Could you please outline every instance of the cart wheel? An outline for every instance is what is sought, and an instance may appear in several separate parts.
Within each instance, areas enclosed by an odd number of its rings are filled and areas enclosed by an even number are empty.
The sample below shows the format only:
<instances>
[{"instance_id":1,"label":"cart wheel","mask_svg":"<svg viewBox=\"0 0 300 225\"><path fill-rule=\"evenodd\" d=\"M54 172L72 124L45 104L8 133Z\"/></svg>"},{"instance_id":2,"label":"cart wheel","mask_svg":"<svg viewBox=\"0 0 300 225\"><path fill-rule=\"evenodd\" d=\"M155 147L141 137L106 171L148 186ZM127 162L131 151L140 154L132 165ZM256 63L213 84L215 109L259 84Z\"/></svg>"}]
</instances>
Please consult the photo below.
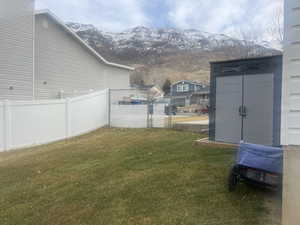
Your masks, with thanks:
<instances>
[{"instance_id":1,"label":"cart wheel","mask_svg":"<svg viewBox=\"0 0 300 225\"><path fill-rule=\"evenodd\" d=\"M237 185L239 181L238 176L235 171L235 167L233 167L230 171L230 173L228 179L228 188L230 192L234 191L235 190Z\"/></svg>"}]
</instances>

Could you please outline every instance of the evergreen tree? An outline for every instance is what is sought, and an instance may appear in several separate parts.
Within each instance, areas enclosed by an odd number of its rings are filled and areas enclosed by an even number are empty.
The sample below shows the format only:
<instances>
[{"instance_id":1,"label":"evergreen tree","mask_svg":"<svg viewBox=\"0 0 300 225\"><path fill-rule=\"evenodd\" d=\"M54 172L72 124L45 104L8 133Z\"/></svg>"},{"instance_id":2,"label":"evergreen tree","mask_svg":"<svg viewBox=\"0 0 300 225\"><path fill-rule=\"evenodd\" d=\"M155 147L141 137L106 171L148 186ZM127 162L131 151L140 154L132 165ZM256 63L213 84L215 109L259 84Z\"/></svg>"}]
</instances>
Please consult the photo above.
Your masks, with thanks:
<instances>
[{"instance_id":1,"label":"evergreen tree","mask_svg":"<svg viewBox=\"0 0 300 225\"><path fill-rule=\"evenodd\" d=\"M171 91L171 83L170 79L166 79L166 80L163 86L163 90L165 94L165 95L169 95Z\"/></svg>"}]
</instances>

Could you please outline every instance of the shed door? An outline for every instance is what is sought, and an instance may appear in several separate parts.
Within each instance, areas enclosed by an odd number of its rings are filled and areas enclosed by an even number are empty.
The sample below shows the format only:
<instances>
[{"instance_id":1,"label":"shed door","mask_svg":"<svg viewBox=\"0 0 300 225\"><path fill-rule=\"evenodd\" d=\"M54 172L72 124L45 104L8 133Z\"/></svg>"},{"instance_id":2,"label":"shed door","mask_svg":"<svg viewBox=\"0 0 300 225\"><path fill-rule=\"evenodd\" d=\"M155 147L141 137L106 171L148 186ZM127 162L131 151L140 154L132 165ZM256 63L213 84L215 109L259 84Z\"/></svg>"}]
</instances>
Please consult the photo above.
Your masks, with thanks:
<instances>
[{"instance_id":1,"label":"shed door","mask_svg":"<svg viewBox=\"0 0 300 225\"><path fill-rule=\"evenodd\" d=\"M239 108L242 104L242 88L243 76L227 76L225 77L218 77L216 80L216 104L215 133L215 140L217 141L235 143L239 143L241 139L242 120L239 114Z\"/></svg>"},{"instance_id":2,"label":"shed door","mask_svg":"<svg viewBox=\"0 0 300 225\"><path fill-rule=\"evenodd\" d=\"M246 115L243 119L243 137L244 141L251 143L266 145L273 145L273 80L273 74L261 74L259 75L244 75L244 105L246 108Z\"/></svg>"}]
</instances>

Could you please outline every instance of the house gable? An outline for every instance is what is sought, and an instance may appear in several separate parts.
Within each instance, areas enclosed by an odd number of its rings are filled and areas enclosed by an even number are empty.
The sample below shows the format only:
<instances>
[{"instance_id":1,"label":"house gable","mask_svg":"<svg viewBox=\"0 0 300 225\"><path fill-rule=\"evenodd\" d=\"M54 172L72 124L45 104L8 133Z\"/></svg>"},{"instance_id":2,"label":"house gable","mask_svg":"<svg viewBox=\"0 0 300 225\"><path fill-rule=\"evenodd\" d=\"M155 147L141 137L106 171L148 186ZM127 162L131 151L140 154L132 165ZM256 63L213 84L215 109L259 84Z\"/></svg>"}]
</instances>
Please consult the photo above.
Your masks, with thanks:
<instances>
[{"instance_id":1,"label":"house gable","mask_svg":"<svg viewBox=\"0 0 300 225\"><path fill-rule=\"evenodd\" d=\"M84 45L74 38L73 34L65 31L62 26L46 14L37 14L36 17L35 29L36 33L35 50L36 57L35 61L36 79L35 77L36 97L40 99L55 98L59 97L60 92L73 96L87 93L89 91L101 90L107 88L129 88L129 80L130 70L117 66L110 65L103 61L98 57Z\"/></svg>"}]
</instances>

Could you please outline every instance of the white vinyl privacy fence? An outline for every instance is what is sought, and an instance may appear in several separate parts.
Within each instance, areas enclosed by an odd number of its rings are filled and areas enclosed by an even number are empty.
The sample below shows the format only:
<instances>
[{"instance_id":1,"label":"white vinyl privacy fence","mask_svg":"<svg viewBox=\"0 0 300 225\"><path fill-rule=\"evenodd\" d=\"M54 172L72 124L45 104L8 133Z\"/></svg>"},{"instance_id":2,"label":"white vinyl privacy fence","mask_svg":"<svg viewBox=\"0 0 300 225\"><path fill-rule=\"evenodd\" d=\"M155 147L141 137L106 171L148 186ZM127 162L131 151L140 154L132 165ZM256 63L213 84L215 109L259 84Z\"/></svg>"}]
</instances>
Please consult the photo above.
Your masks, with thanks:
<instances>
[{"instance_id":1,"label":"white vinyl privacy fence","mask_svg":"<svg viewBox=\"0 0 300 225\"><path fill-rule=\"evenodd\" d=\"M0 103L0 125L3 129L0 130L0 151L47 143L79 135L107 125L108 118L107 107L107 90L75 98L58 100L34 101L6 101Z\"/></svg>"},{"instance_id":2,"label":"white vinyl privacy fence","mask_svg":"<svg viewBox=\"0 0 300 225\"><path fill-rule=\"evenodd\" d=\"M148 127L165 127L165 122L164 105L155 106L153 111L158 113L149 115L149 108L147 104L133 105L127 105L120 101L116 104L110 104L112 98L109 90L105 90L78 97L55 100L29 101L0 101L0 151L3 151L36 145L43 144L76 136L95 130L101 127L109 125L113 127L144 128ZM125 95L119 99L125 99L129 96ZM151 126L149 124L152 118Z\"/></svg>"}]
</instances>

